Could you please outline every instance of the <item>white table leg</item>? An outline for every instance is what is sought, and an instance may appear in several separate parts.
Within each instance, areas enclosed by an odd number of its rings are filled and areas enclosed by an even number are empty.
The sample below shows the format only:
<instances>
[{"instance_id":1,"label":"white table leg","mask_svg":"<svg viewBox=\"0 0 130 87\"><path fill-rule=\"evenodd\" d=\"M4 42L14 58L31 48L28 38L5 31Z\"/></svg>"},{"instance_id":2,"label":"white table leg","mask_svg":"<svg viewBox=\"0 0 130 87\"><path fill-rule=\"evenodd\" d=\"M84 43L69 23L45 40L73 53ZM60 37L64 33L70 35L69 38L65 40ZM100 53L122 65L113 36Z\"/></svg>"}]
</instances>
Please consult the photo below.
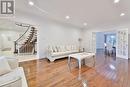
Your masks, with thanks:
<instances>
[{"instance_id":1,"label":"white table leg","mask_svg":"<svg viewBox=\"0 0 130 87\"><path fill-rule=\"evenodd\" d=\"M79 69L81 69L81 60L77 60L79 61Z\"/></svg>"},{"instance_id":2,"label":"white table leg","mask_svg":"<svg viewBox=\"0 0 130 87\"><path fill-rule=\"evenodd\" d=\"M85 60L87 58L83 59L83 65L85 65L85 63L86 65Z\"/></svg>"},{"instance_id":3,"label":"white table leg","mask_svg":"<svg viewBox=\"0 0 130 87\"><path fill-rule=\"evenodd\" d=\"M71 66L71 60L69 55L68 57L68 63L69 69Z\"/></svg>"},{"instance_id":4,"label":"white table leg","mask_svg":"<svg viewBox=\"0 0 130 87\"><path fill-rule=\"evenodd\" d=\"M82 79L81 74L81 69L77 70L79 71L78 74L78 80L81 80Z\"/></svg>"},{"instance_id":5,"label":"white table leg","mask_svg":"<svg viewBox=\"0 0 130 87\"><path fill-rule=\"evenodd\" d=\"M94 66L95 66L96 61L95 56L93 56Z\"/></svg>"}]
</instances>

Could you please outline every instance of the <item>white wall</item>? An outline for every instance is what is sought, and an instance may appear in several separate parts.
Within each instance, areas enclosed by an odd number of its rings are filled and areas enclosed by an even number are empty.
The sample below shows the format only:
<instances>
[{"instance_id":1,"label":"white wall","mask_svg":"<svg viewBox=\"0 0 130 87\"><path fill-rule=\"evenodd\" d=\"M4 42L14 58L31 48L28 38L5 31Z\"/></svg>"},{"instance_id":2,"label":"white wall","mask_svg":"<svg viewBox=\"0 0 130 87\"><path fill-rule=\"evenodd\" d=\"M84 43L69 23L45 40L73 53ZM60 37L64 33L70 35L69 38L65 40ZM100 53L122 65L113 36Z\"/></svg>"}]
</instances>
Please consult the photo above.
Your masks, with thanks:
<instances>
[{"instance_id":1,"label":"white wall","mask_svg":"<svg viewBox=\"0 0 130 87\"><path fill-rule=\"evenodd\" d=\"M71 24L62 23L57 21L51 20L47 18L41 17L35 15L25 14L27 15L23 14L18 14L16 18L13 20L17 21L21 21L22 22L31 24L36 26L38 30L38 44L37 46L38 52L37 54L38 58L45 58L47 55L47 51L48 45L56 45L54 44L58 45L73 44L77 44L78 46L78 39L81 38L82 38L82 29L79 28L75 26L69 25Z\"/></svg>"}]
</instances>

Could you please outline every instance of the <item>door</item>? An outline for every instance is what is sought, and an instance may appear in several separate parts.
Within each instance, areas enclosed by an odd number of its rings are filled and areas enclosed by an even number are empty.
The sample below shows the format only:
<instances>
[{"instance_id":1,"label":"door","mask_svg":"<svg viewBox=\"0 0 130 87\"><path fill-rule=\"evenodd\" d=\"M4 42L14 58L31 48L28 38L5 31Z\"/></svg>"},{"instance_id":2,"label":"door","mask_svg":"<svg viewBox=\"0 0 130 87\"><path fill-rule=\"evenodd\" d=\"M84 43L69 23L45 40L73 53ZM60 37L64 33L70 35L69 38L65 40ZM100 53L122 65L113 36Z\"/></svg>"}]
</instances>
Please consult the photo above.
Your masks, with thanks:
<instances>
[{"instance_id":1,"label":"door","mask_svg":"<svg viewBox=\"0 0 130 87\"><path fill-rule=\"evenodd\" d=\"M117 55L116 56L120 58L128 59L128 29L121 29L117 31L117 40L116 51Z\"/></svg>"},{"instance_id":2,"label":"door","mask_svg":"<svg viewBox=\"0 0 130 87\"><path fill-rule=\"evenodd\" d=\"M96 53L96 32L92 32L92 44L91 49L93 53Z\"/></svg>"}]
</instances>

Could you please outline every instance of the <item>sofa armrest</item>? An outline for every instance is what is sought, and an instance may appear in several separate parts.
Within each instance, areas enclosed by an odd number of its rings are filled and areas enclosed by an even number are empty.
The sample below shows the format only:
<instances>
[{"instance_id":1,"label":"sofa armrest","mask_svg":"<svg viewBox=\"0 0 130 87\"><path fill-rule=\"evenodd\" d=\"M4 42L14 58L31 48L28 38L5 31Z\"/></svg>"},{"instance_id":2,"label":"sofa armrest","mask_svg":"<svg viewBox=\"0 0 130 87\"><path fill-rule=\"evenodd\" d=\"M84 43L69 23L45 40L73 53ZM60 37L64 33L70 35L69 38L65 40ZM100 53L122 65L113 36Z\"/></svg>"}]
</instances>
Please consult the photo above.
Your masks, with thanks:
<instances>
[{"instance_id":1,"label":"sofa armrest","mask_svg":"<svg viewBox=\"0 0 130 87\"><path fill-rule=\"evenodd\" d=\"M7 57L8 62L12 70L13 69L14 69L18 67L19 66L18 59L16 58L11 58Z\"/></svg>"},{"instance_id":2,"label":"sofa armrest","mask_svg":"<svg viewBox=\"0 0 130 87\"><path fill-rule=\"evenodd\" d=\"M0 87L22 87L22 78L19 76L15 76L17 77L1 77L0 80Z\"/></svg>"}]
</instances>

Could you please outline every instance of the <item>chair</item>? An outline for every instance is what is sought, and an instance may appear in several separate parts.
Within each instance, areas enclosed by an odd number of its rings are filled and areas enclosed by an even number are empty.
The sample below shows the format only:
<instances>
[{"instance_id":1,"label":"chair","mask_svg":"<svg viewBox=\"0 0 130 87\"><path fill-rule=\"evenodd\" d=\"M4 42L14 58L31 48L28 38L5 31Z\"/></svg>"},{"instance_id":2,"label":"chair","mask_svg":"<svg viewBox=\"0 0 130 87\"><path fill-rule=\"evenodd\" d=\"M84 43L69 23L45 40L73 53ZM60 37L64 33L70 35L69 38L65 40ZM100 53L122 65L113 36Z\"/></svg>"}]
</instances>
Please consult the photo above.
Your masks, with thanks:
<instances>
[{"instance_id":1,"label":"chair","mask_svg":"<svg viewBox=\"0 0 130 87\"><path fill-rule=\"evenodd\" d=\"M112 45L108 43L106 49L107 49L107 53L110 57L112 55L113 49Z\"/></svg>"},{"instance_id":2,"label":"chair","mask_svg":"<svg viewBox=\"0 0 130 87\"><path fill-rule=\"evenodd\" d=\"M4 57L6 58L11 69L11 72L8 73L0 76L0 87L28 87L24 72L23 68L22 67L18 67L18 60L15 58Z\"/></svg>"}]
</instances>

